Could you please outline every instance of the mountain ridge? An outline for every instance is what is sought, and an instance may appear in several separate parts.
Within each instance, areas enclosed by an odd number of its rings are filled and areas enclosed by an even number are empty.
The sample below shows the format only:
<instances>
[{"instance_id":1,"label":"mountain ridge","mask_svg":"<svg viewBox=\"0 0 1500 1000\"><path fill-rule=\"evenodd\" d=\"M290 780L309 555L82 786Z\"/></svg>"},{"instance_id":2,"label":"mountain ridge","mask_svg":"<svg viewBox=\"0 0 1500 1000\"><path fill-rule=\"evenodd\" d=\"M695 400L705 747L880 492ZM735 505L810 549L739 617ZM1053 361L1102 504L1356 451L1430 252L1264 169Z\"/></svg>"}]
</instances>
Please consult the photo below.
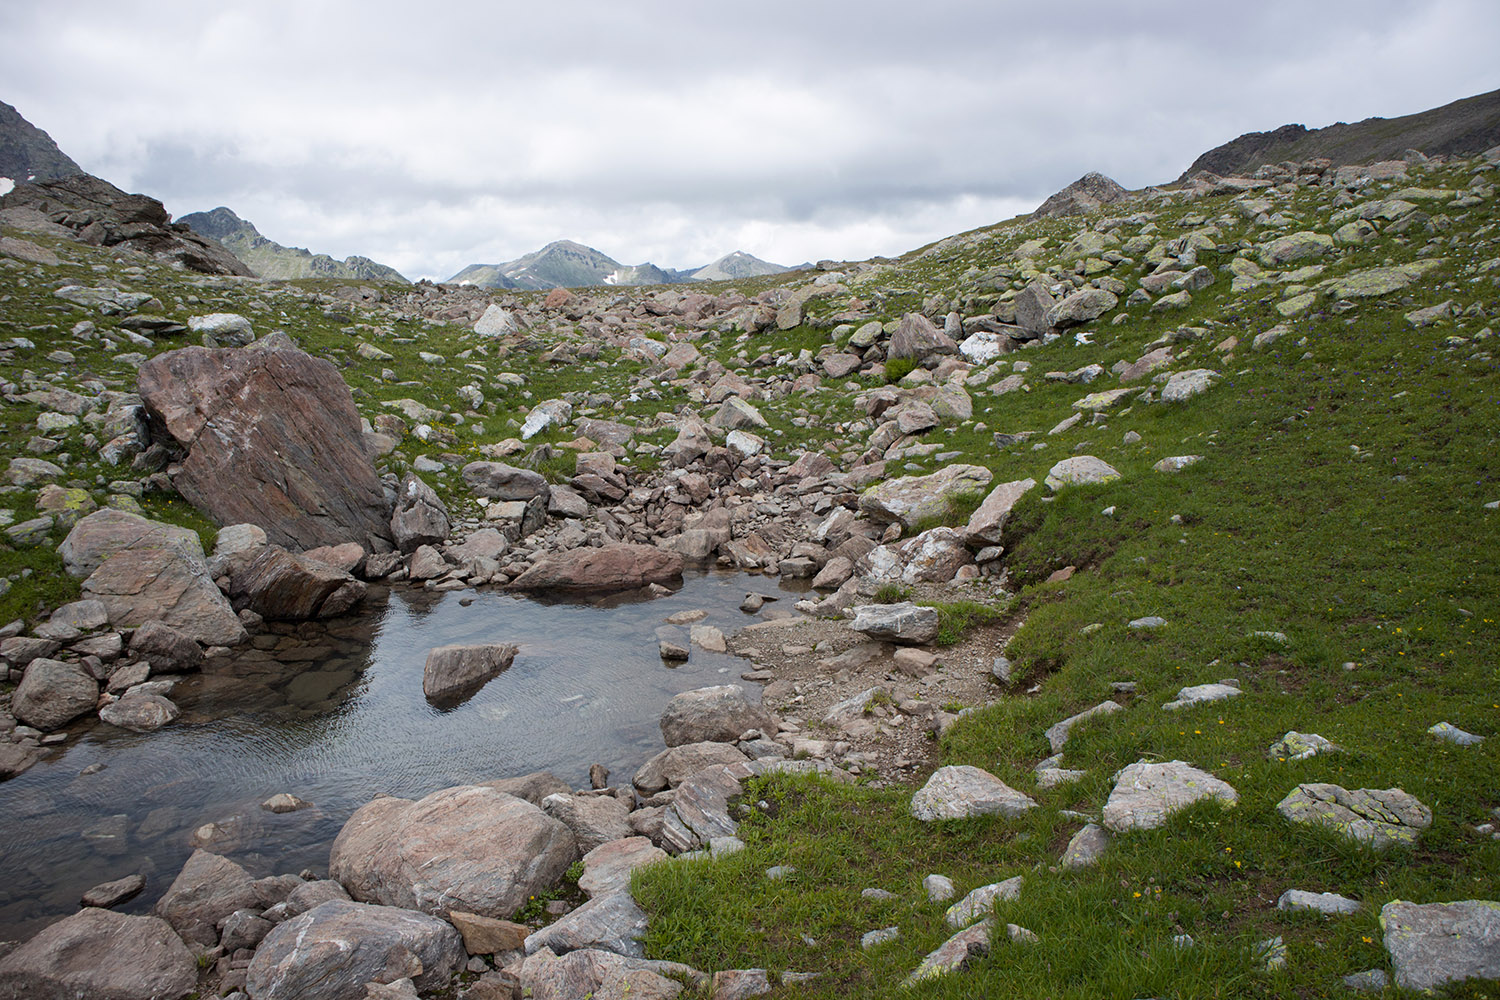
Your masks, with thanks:
<instances>
[{"instance_id":1,"label":"mountain ridge","mask_svg":"<svg viewBox=\"0 0 1500 1000\"><path fill-rule=\"evenodd\" d=\"M539 290L559 287L628 286L683 283L784 273L793 269L761 260L743 251L734 251L702 267L682 270L663 268L649 262L636 265L624 265L598 250L570 240L556 240L537 250L513 260L492 265L472 264L453 275L444 283L471 284L482 287L521 290Z\"/></svg>"},{"instance_id":2,"label":"mountain ridge","mask_svg":"<svg viewBox=\"0 0 1500 1000\"><path fill-rule=\"evenodd\" d=\"M85 173L81 167L61 150L47 132L38 128L25 119L16 108L0 101L0 175L17 183L54 180Z\"/></svg>"},{"instance_id":3,"label":"mountain ridge","mask_svg":"<svg viewBox=\"0 0 1500 1000\"><path fill-rule=\"evenodd\" d=\"M1408 115L1389 119L1374 117L1355 123L1339 122L1321 129L1308 129L1300 124L1287 124L1266 132L1249 132L1200 154L1176 181L1183 183L1202 170L1224 175L1247 174L1264 165L1326 157L1336 166L1400 158L1410 148L1427 155L1476 155L1500 143L1500 89Z\"/></svg>"},{"instance_id":4,"label":"mountain ridge","mask_svg":"<svg viewBox=\"0 0 1500 1000\"><path fill-rule=\"evenodd\" d=\"M315 254L304 248L285 246L267 238L250 222L226 207L221 206L208 212L189 213L177 220L199 234L217 240L262 278L285 279L313 277L395 281L410 285L410 280L393 268L360 255L352 255L340 261L326 254Z\"/></svg>"}]
</instances>

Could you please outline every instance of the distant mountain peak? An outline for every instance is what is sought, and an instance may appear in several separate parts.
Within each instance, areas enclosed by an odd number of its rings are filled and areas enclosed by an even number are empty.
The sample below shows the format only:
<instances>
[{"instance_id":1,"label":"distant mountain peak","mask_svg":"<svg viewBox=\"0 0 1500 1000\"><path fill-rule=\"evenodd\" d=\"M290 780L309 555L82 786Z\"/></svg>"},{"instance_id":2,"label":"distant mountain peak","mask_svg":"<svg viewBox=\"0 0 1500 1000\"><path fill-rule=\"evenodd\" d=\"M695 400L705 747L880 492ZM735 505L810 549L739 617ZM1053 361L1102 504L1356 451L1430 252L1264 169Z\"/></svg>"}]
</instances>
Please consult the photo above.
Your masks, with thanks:
<instances>
[{"instance_id":1,"label":"distant mountain peak","mask_svg":"<svg viewBox=\"0 0 1500 1000\"><path fill-rule=\"evenodd\" d=\"M495 288L538 290L558 287L629 286L668 284L707 280L729 280L788 271L785 267L769 263L742 251L735 251L704 267L686 270L663 268L648 261L637 265L624 265L593 248L567 239L550 242L540 249L507 262L491 265L471 264L450 278L449 282Z\"/></svg>"}]
</instances>

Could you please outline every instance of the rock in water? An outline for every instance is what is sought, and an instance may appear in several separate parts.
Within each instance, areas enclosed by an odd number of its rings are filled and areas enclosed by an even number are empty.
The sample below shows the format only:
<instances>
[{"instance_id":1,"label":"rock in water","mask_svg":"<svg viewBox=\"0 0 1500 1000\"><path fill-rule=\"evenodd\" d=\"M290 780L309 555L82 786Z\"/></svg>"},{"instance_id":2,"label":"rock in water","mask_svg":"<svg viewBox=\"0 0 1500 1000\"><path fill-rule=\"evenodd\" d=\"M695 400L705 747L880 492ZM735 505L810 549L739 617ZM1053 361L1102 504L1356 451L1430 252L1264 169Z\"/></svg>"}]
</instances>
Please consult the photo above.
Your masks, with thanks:
<instances>
[{"instance_id":1,"label":"rock in water","mask_svg":"<svg viewBox=\"0 0 1500 1000\"><path fill-rule=\"evenodd\" d=\"M387 982L410 977L423 992L444 985L466 959L460 933L442 919L405 909L331 900L277 926L264 938L249 966L246 990L257 1000L300 1000L317 996L318 1000L365 1000L367 982Z\"/></svg>"},{"instance_id":2,"label":"rock in water","mask_svg":"<svg viewBox=\"0 0 1500 1000\"><path fill-rule=\"evenodd\" d=\"M554 883L579 856L575 837L567 827L524 800L483 786L459 786L435 792L416 802L390 797L376 799L357 810L344 826L331 848L329 872L359 900L409 908L443 917L450 909L507 919L529 899Z\"/></svg>"},{"instance_id":3,"label":"rock in water","mask_svg":"<svg viewBox=\"0 0 1500 1000\"><path fill-rule=\"evenodd\" d=\"M750 729L775 732L774 726L768 713L762 707L750 703L743 688L737 685L721 685L697 689L679 694L670 699L660 719L660 727L665 743L670 747L705 742L732 743Z\"/></svg>"},{"instance_id":4,"label":"rock in water","mask_svg":"<svg viewBox=\"0 0 1500 1000\"><path fill-rule=\"evenodd\" d=\"M637 589L652 583L664 583L681 578L683 563L681 555L648 545L614 544L596 548L584 547L544 558L523 573L512 582L511 589L533 591L555 590L581 592Z\"/></svg>"},{"instance_id":5,"label":"rock in water","mask_svg":"<svg viewBox=\"0 0 1500 1000\"><path fill-rule=\"evenodd\" d=\"M30 663L20 684L13 694L11 710L17 719L26 724L45 731L59 728L75 718L93 711L98 701L99 691L97 682L79 665L51 659L37 658Z\"/></svg>"},{"instance_id":6,"label":"rock in water","mask_svg":"<svg viewBox=\"0 0 1500 1000\"><path fill-rule=\"evenodd\" d=\"M351 541L367 544L391 539L385 496L365 445L352 395L333 364L295 349L286 338L274 334L245 349L185 348L164 353L140 366L139 391L154 428L163 430L186 451L172 482L187 499L220 524L252 523L264 528L270 541L297 551Z\"/></svg>"},{"instance_id":7,"label":"rock in water","mask_svg":"<svg viewBox=\"0 0 1500 1000\"><path fill-rule=\"evenodd\" d=\"M454 702L479 689L483 684L509 667L517 651L517 646L505 644L482 644L478 645L449 645L435 648L429 652L424 668L423 687L424 696L431 702Z\"/></svg>"},{"instance_id":8,"label":"rock in water","mask_svg":"<svg viewBox=\"0 0 1500 1000\"><path fill-rule=\"evenodd\" d=\"M197 988L197 966L194 956L164 920L148 916L129 916L98 908L87 908L50 926L0 960L0 996L44 1000L84 997L94 1000L176 1000Z\"/></svg>"}]
</instances>

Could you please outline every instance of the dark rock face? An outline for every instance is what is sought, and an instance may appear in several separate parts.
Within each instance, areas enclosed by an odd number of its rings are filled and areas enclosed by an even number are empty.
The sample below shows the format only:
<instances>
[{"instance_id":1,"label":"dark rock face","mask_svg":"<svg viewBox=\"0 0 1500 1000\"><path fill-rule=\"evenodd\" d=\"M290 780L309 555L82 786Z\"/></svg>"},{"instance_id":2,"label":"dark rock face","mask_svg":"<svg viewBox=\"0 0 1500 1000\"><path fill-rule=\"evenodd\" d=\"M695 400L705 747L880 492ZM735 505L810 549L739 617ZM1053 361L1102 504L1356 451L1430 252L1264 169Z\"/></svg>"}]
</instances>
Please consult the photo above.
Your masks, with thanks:
<instances>
[{"instance_id":1,"label":"dark rock face","mask_svg":"<svg viewBox=\"0 0 1500 1000\"><path fill-rule=\"evenodd\" d=\"M197 968L194 956L166 922L156 917L122 915L100 908L87 908L51 925L0 961L0 996L45 1000L70 1000L79 996L97 1000L176 1000L197 988Z\"/></svg>"},{"instance_id":2,"label":"dark rock face","mask_svg":"<svg viewBox=\"0 0 1500 1000\"><path fill-rule=\"evenodd\" d=\"M81 173L59 179L20 184L0 199L0 209L31 209L72 233L75 239L94 245L123 246L208 274L253 276L252 270L216 241L197 235L185 227L174 225L161 202L145 195L129 194L97 177Z\"/></svg>"},{"instance_id":3,"label":"dark rock face","mask_svg":"<svg viewBox=\"0 0 1500 1000\"><path fill-rule=\"evenodd\" d=\"M353 541L383 549L391 540L385 496L366 449L350 391L331 362L309 356L275 335L244 349L183 348L156 356L139 369L139 390L156 435L171 438L185 453L172 482L186 498L220 524L253 523L264 529L269 541L296 551Z\"/></svg>"},{"instance_id":4,"label":"dark rock face","mask_svg":"<svg viewBox=\"0 0 1500 1000\"><path fill-rule=\"evenodd\" d=\"M268 545L233 553L215 560L214 570L226 593L237 608L249 608L267 620L304 620L341 614L364 599L367 587L344 571L315 559L292 553L277 545Z\"/></svg>"},{"instance_id":5,"label":"dark rock face","mask_svg":"<svg viewBox=\"0 0 1500 1000\"><path fill-rule=\"evenodd\" d=\"M1055 217L1084 214L1124 197L1128 194L1120 184L1097 172L1090 172L1047 199L1034 213L1039 217Z\"/></svg>"},{"instance_id":6,"label":"dark rock face","mask_svg":"<svg viewBox=\"0 0 1500 1000\"><path fill-rule=\"evenodd\" d=\"M579 592L635 589L653 583L665 583L681 577L683 561L679 554L646 545L617 544L593 548L580 548L542 559L519 576L511 585L513 589L535 591L553 590Z\"/></svg>"},{"instance_id":7,"label":"dark rock face","mask_svg":"<svg viewBox=\"0 0 1500 1000\"><path fill-rule=\"evenodd\" d=\"M30 123L12 106L0 101L0 176L8 177L18 182L32 180L51 180L83 173L78 164L60 150L48 134Z\"/></svg>"}]
</instances>

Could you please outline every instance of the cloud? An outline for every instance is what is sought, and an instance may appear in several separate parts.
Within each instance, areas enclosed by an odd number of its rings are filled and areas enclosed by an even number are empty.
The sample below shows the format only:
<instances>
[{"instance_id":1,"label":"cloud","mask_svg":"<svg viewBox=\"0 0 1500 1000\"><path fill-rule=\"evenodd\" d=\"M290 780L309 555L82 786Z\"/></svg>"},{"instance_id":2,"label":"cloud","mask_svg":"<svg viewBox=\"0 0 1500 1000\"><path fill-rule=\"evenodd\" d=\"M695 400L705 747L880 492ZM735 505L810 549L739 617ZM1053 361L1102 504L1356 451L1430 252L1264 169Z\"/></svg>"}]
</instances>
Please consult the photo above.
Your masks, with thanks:
<instances>
[{"instance_id":1,"label":"cloud","mask_svg":"<svg viewBox=\"0 0 1500 1000\"><path fill-rule=\"evenodd\" d=\"M19 3L0 9L0 93L90 171L162 198L177 215L227 204L273 239L341 256L363 253L415 275L446 277L467 263L509 260L556 238L574 238L625 261L691 267L738 248L782 262L895 253L1024 211L1091 168L1134 188L1175 178L1201 151L1246 131L1410 113L1496 87L1500 25L1485 0L1259 3L1251 13L1193 2L1073 3L1064 17L1044 5L933 0L919 9L885 0L810 4L765 0L752 9L578 0L563 7L463 1L430 12L390 0L278 4L72 0L63 13Z\"/></svg>"}]
</instances>

